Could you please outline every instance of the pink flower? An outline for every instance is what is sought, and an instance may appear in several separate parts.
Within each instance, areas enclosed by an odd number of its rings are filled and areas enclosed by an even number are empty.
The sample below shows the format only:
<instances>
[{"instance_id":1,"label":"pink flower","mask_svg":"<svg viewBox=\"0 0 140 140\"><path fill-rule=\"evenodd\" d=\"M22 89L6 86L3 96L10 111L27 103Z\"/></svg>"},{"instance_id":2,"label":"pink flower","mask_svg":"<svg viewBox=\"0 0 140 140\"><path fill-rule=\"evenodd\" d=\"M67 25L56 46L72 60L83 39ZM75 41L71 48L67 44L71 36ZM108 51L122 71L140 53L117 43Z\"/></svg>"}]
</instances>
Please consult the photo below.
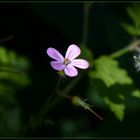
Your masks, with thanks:
<instances>
[{"instance_id":1,"label":"pink flower","mask_svg":"<svg viewBox=\"0 0 140 140\"><path fill-rule=\"evenodd\" d=\"M81 51L79 47L73 44L69 46L66 52L65 57L65 59L56 49L52 48L48 48L47 51L47 53L50 57L54 59L54 61L51 61L50 64L51 65L53 69L60 71L64 70L64 73L68 76L73 77L78 75L78 71L75 67L83 69L87 69L89 67L89 63L86 60L82 59L74 59L80 55Z\"/></svg>"}]
</instances>

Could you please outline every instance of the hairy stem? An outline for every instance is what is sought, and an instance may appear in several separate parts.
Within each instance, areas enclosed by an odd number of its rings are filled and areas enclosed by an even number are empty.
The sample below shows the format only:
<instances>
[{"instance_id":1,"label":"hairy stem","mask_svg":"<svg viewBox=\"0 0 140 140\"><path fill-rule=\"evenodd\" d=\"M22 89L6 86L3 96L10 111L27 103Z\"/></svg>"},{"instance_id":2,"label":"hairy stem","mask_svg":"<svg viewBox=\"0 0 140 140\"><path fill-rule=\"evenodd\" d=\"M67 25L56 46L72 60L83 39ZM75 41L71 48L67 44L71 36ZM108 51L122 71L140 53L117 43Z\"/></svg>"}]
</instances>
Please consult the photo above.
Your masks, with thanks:
<instances>
[{"instance_id":1,"label":"hairy stem","mask_svg":"<svg viewBox=\"0 0 140 140\"><path fill-rule=\"evenodd\" d=\"M79 82L82 77L84 73L83 72L80 76L73 80L74 81L69 84L67 84L69 85L65 87L64 90L60 91L56 91L56 94L57 92L58 96L56 96L54 100L46 107L45 113L46 113L53 109L53 107L54 107L64 98L62 97L70 98L70 97L66 95L72 90L70 89L73 89L75 85Z\"/></svg>"},{"instance_id":2,"label":"hairy stem","mask_svg":"<svg viewBox=\"0 0 140 140\"><path fill-rule=\"evenodd\" d=\"M90 108L86 108L91 112L97 117L101 120L103 120L103 118L101 117L94 111Z\"/></svg>"}]
</instances>

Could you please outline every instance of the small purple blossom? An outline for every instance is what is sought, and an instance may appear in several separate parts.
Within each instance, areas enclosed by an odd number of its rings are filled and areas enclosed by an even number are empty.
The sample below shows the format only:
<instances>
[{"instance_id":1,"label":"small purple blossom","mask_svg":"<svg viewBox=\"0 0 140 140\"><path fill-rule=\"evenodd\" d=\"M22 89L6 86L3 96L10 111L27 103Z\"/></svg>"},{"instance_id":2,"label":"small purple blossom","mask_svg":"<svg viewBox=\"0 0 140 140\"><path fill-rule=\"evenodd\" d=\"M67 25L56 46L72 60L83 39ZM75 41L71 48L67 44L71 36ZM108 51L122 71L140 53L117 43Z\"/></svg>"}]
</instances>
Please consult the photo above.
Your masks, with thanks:
<instances>
[{"instance_id":1,"label":"small purple blossom","mask_svg":"<svg viewBox=\"0 0 140 140\"><path fill-rule=\"evenodd\" d=\"M75 67L83 69L87 69L89 66L89 65L88 61L87 61L83 59L74 59L80 55L81 51L79 47L73 44L69 46L66 52L65 57L65 59L56 49L52 48L48 48L47 50L47 53L50 57L54 59L54 61L51 61L50 64L51 65L53 69L60 71L64 70L64 73L68 76L73 77L78 75L78 71Z\"/></svg>"}]
</instances>

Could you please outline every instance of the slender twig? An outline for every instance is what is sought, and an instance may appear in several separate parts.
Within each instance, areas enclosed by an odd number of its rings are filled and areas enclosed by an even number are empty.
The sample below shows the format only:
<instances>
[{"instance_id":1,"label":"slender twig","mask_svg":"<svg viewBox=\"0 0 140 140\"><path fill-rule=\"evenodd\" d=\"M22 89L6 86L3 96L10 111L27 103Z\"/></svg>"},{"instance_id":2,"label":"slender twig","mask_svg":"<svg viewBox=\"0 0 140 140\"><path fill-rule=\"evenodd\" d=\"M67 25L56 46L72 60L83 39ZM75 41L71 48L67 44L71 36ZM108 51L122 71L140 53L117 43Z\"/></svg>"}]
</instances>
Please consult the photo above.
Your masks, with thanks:
<instances>
[{"instance_id":1,"label":"slender twig","mask_svg":"<svg viewBox=\"0 0 140 140\"><path fill-rule=\"evenodd\" d=\"M58 89L60 85L62 78L63 77L59 77L59 79L54 90L47 100L46 100L39 111L35 117L32 121L30 125L34 128L35 126L41 123L46 113L47 109L53 98L56 94L56 92Z\"/></svg>"},{"instance_id":2,"label":"slender twig","mask_svg":"<svg viewBox=\"0 0 140 140\"><path fill-rule=\"evenodd\" d=\"M89 28L88 30L89 24L89 19L90 13L89 15L91 7L93 3L94 2L84 2L84 8L83 6L84 10L83 8L84 15L83 24L83 34L82 39L84 46L87 46L88 36L88 32Z\"/></svg>"},{"instance_id":3,"label":"slender twig","mask_svg":"<svg viewBox=\"0 0 140 140\"><path fill-rule=\"evenodd\" d=\"M32 119L34 120L32 120L26 125L25 126L23 129L25 130L31 128L29 127L34 128L42 122L45 114L51 110L62 100L64 96L68 98L70 96L67 96L67 95L76 84L82 77L84 73L82 74L75 79L69 84L67 84L69 85L65 87L64 90L60 91L58 90L59 84L61 81L62 80L58 81L58 82L56 87L54 91L54 95L55 93L56 95L52 101L51 103L50 101L48 105L48 100L44 103L37 115ZM60 95L61 93L61 97ZM51 96L50 98L52 98Z\"/></svg>"},{"instance_id":4,"label":"slender twig","mask_svg":"<svg viewBox=\"0 0 140 140\"><path fill-rule=\"evenodd\" d=\"M94 111L90 108L87 108L87 110L89 110L91 112L97 117L101 120L103 120L103 118L101 117Z\"/></svg>"},{"instance_id":5,"label":"slender twig","mask_svg":"<svg viewBox=\"0 0 140 140\"><path fill-rule=\"evenodd\" d=\"M117 58L127 53L135 50L139 47L140 43L140 40L136 40L134 41L131 43L129 43L131 44L126 47L110 55L111 58Z\"/></svg>"},{"instance_id":6,"label":"slender twig","mask_svg":"<svg viewBox=\"0 0 140 140\"><path fill-rule=\"evenodd\" d=\"M67 98L70 97L66 95L72 90L70 89L73 89L74 88L76 84L80 81L84 73L84 72L80 75L65 87L64 90L60 91L57 91L55 92L59 93L58 95L59 95L58 97L57 95L55 98L48 106L46 109L46 113L49 111L60 102L63 98L65 96L67 96ZM60 94L61 92L61 95L64 95L62 96L60 96L60 95Z\"/></svg>"}]
</instances>

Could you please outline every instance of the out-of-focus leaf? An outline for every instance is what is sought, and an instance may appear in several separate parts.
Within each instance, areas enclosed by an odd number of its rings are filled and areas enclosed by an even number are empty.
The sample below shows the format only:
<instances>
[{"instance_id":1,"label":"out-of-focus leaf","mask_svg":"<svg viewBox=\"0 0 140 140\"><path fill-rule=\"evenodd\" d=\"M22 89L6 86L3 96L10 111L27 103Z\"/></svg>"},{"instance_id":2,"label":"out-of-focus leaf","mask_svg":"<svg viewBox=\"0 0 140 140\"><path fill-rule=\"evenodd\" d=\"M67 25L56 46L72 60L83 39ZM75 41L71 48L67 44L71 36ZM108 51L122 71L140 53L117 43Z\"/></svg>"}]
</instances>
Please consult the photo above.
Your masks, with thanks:
<instances>
[{"instance_id":1,"label":"out-of-focus leaf","mask_svg":"<svg viewBox=\"0 0 140 140\"><path fill-rule=\"evenodd\" d=\"M140 16L138 12L137 13L138 9L137 11L136 6L132 6L134 7L128 7L127 10L128 15L130 16L133 21L135 25L140 24ZM140 10L139 9L139 11L140 11Z\"/></svg>"},{"instance_id":2,"label":"out-of-focus leaf","mask_svg":"<svg viewBox=\"0 0 140 140\"><path fill-rule=\"evenodd\" d=\"M20 68L18 69L21 70L22 73L23 70L27 70L29 67L29 63L27 59L22 56L17 56L15 52L14 53L13 51L9 52L8 56L9 54L10 64L12 66Z\"/></svg>"},{"instance_id":3,"label":"out-of-focus leaf","mask_svg":"<svg viewBox=\"0 0 140 140\"><path fill-rule=\"evenodd\" d=\"M2 46L0 46L0 66L4 66L3 65L8 67L8 65L10 69L10 67L14 67L18 70L21 70L26 71L29 67L29 62L25 57L18 55L14 52L12 51L8 51Z\"/></svg>"},{"instance_id":4,"label":"out-of-focus leaf","mask_svg":"<svg viewBox=\"0 0 140 140\"><path fill-rule=\"evenodd\" d=\"M20 113L21 113L18 107L17 102L14 95L16 95L13 93L17 93L17 91L28 85L30 82L30 80L28 74L28 69L30 64L26 58L20 55L17 55L15 52L6 50L3 46L1 47L0 48L0 137L9 136L20 136L21 122L20 117L21 119Z\"/></svg>"},{"instance_id":5,"label":"out-of-focus leaf","mask_svg":"<svg viewBox=\"0 0 140 140\"><path fill-rule=\"evenodd\" d=\"M0 48L0 84L5 84L5 87L6 85L8 90L8 87L13 88L11 89L15 90L19 89L29 84L30 82L27 72L28 72L29 64L28 60L22 56L18 55L15 52L11 51L7 51L3 46L1 47ZM2 90L0 94L4 93ZM9 91L10 93L10 90Z\"/></svg>"},{"instance_id":6,"label":"out-of-focus leaf","mask_svg":"<svg viewBox=\"0 0 140 140\"><path fill-rule=\"evenodd\" d=\"M63 130L65 130L66 135L68 135L69 134L70 136L70 132L72 136L72 132L75 132L76 131L76 127L74 123L72 122L65 122L64 126L62 127L64 127Z\"/></svg>"},{"instance_id":7,"label":"out-of-focus leaf","mask_svg":"<svg viewBox=\"0 0 140 140\"><path fill-rule=\"evenodd\" d=\"M115 103L110 101L109 98L105 97L107 98L104 98L104 101L107 102L105 103L109 105L111 111L114 112L115 116L121 121L123 120L124 116L125 112L124 114L125 106L124 104L117 104Z\"/></svg>"},{"instance_id":8,"label":"out-of-focus leaf","mask_svg":"<svg viewBox=\"0 0 140 140\"><path fill-rule=\"evenodd\" d=\"M88 127L88 123L87 119L86 119L82 116L79 118L75 118L74 120L72 119L63 119L61 122L60 127L60 131L61 131L63 136L66 137L76 137L82 133L82 131L84 136L85 128ZM79 130L82 129L79 133L78 129Z\"/></svg>"},{"instance_id":9,"label":"out-of-focus leaf","mask_svg":"<svg viewBox=\"0 0 140 140\"><path fill-rule=\"evenodd\" d=\"M136 35L140 35L140 29L138 29L132 25L127 24L123 23L122 25L127 32L131 35L136 36Z\"/></svg>"},{"instance_id":10,"label":"out-of-focus leaf","mask_svg":"<svg viewBox=\"0 0 140 140\"><path fill-rule=\"evenodd\" d=\"M55 123L50 119L48 118L44 120L44 124L47 125L55 125Z\"/></svg>"},{"instance_id":11,"label":"out-of-focus leaf","mask_svg":"<svg viewBox=\"0 0 140 140\"><path fill-rule=\"evenodd\" d=\"M12 85L23 86L24 86L29 84L29 79L26 74L22 73L24 74L20 73L22 74L15 73L5 72L0 72L0 82L4 82L4 83L8 84L8 83Z\"/></svg>"},{"instance_id":12,"label":"out-of-focus leaf","mask_svg":"<svg viewBox=\"0 0 140 140\"><path fill-rule=\"evenodd\" d=\"M132 97L133 96L137 98L140 98L140 90L136 89L138 90L134 90L132 93Z\"/></svg>"},{"instance_id":13,"label":"out-of-focus leaf","mask_svg":"<svg viewBox=\"0 0 140 140\"><path fill-rule=\"evenodd\" d=\"M19 109L18 108L14 108L12 109L11 109L6 112L5 119L7 120L8 128L16 132L17 131L19 130L20 123L20 119L18 118L21 118Z\"/></svg>"},{"instance_id":14,"label":"out-of-focus leaf","mask_svg":"<svg viewBox=\"0 0 140 140\"><path fill-rule=\"evenodd\" d=\"M20 117L21 119L19 108L13 107L15 108L8 108L4 109L0 108L0 125L1 123L0 128L0 135L1 137L14 136L20 136L20 120L21 122Z\"/></svg>"},{"instance_id":15,"label":"out-of-focus leaf","mask_svg":"<svg viewBox=\"0 0 140 140\"><path fill-rule=\"evenodd\" d=\"M8 62L7 52L6 51L4 47L2 47L4 46L0 47L0 65L2 63L3 64L7 64Z\"/></svg>"},{"instance_id":16,"label":"out-of-focus leaf","mask_svg":"<svg viewBox=\"0 0 140 140\"><path fill-rule=\"evenodd\" d=\"M91 79L91 85L88 89L88 96L90 100L90 102L94 104L94 105L105 109L109 109L108 108L116 114L115 116L120 120L121 118L118 114L118 109L121 104L120 110L122 110L120 114L125 114L125 110L134 111L138 109L139 109L140 104L139 99L138 101L139 97L139 90L136 90L134 85L126 85L116 84L109 87L107 87L103 81L98 79ZM138 98L136 101L132 96L136 97ZM114 107L109 107L112 105ZM107 101L103 101L106 100L107 97ZM109 99L109 103L108 101Z\"/></svg>"},{"instance_id":17,"label":"out-of-focus leaf","mask_svg":"<svg viewBox=\"0 0 140 140\"><path fill-rule=\"evenodd\" d=\"M140 12L139 5L135 4L131 5L133 6L127 8L127 12L133 22L133 25L125 24L125 23L121 25L124 27L124 28L130 35L135 36L140 36Z\"/></svg>"},{"instance_id":18,"label":"out-of-focus leaf","mask_svg":"<svg viewBox=\"0 0 140 140\"><path fill-rule=\"evenodd\" d=\"M11 87L6 85L7 84L1 83L0 84L0 98L1 100L1 95L3 95L3 98L5 96L9 96L9 93L14 93L14 91ZM7 98L8 97L6 97L6 98Z\"/></svg>"},{"instance_id":19,"label":"out-of-focus leaf","mask_svg":"<svg viewBox=\"0 0 140 140\"><path fill-rule=\"evenodd\" d=\"M103 80L106 86L109 87L113 85L118 83L119 84L131 84L133 83L132 79L128 76L127 71L120 68L119 69L119 65L117 61L109 57L105 56L102 56L96 60L95 65L95 70L89 72L89 76L91 79L95 79L95 78Z\"/></svg>"}]
</instances>

